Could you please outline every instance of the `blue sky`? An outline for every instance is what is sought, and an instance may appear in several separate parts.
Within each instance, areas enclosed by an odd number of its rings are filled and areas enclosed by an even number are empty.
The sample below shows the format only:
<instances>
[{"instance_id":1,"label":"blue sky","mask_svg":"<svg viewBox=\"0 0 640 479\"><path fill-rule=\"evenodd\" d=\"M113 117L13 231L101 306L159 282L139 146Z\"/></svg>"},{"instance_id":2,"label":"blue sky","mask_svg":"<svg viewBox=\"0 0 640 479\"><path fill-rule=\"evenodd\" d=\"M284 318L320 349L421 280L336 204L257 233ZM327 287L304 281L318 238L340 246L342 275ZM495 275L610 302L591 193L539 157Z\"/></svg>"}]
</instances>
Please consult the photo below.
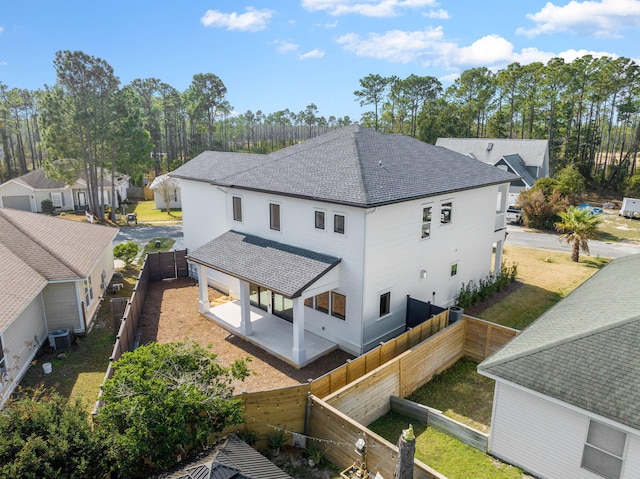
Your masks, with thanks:
<instances>
[{"instance_id":1,"label":"blue sky","mask_svg":"<svg viewBox=\"0 0 640 479\"><path fill-rule=\"evenodd\" d=\"M188 1L142 0L4 0L0 13L0 81L11 87L37 89L56 82L53 61L57 50L80 50L108 61L124 85L136 78L156 77L184 92L195 73L214 73L220 77L228 89L227 99L238 113L261 110L266 114L287 108L297 113L314 102L322 116L348 116L357 121L366 109L360 107L353 94L362 78L371 73L404 78L411 74L435 76L447 86L465 69L481 66L498 69L516 61L525 64L560 56L569 61L584 54L619 56L640 60L640 0L547 1L527 0L476 1L458 0L228 0Z\"/></svg>"}]
</instances>

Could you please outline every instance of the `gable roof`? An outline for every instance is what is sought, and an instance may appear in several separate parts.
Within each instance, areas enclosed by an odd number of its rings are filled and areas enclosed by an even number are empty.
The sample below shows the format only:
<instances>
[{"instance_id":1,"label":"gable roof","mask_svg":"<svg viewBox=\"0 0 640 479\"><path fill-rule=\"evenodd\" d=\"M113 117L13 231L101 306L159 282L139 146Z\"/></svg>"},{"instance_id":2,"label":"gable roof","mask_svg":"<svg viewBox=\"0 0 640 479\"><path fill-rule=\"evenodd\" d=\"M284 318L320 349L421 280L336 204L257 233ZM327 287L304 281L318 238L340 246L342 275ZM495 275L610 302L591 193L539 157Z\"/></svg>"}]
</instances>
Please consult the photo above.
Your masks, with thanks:
<instances>
[{"instance_id":1,"label":"gable roof","mask_svg":"<svg viewBox=\"0 0 640 479\"><path fill-rule=\"evenodd\" d=\"M298 297L305 288L332 269L341 262L339 258L265 239L257 236L240 233L232 230L223 234L189 254L188 259L241 279L264 286L289 298Z\"/></svg>"},{"instance_id":2,"label":"gable roof","mask_svg":"<svg viewBox=\"0 0 640 479\"><path fill-rule=\"evenodd\" d=\"M0 277L0 329L9 321L13 319L49 281L66 281L87 278L106 249L111 246L118 230L110 227L76 222L34 213L0 207L0 261L3 273Z\"/></svg>"},{"instance_id":3,"label":"gable roof","mask_svg":"<svg viewBox=\"0 0 640 479\"><path fill-rule=\"evenodd\" d=\"M558 303L502 348L478 366L478 371L495 378L506 380L633 428L640 430L640 355L638 349L640 332L640 254L614 260Z\"/></svg>"},{"instance_id":4,"label":"gable roof","mask_svg":"<svg viewBox=\"0 0 640 479\"><path fill-rule=\"evenodd\" d=\"M536 179L530 172L527 168L524 162L519 154L513 154L511 155L506 155L499 160L493 165L496 166L504 163L517 175L521 177L521 179L527 187L531 187L535 184Z\"/></svg>"},{"instance_id":5,"label":"gable roof","mask_svg":"<svg viewBox=\"0 0 640 479\"><path fill-rule=\"evenodd\" d=\"M70 187L63 181L58 181L49 179L42 168L38 168L10 181L14 181L35 190L65 189ZM120 173L116 173L116 179L115 184L119 185L127 181L129 177ZM105 169L104 183L105 187L111 186L111 173ZM74 187L86 186L86 181L83 174L78 179L78 181ZM80 185L77 184L80 181Z\"/></svg>"},{"instance_id":6,"label":"gable roof","mask_svg":"<svg viewBox=\"0 0 640 479\"><path fill-rule=\"evenodd\" d=\"M497 184L507 183L517 178L512 174L478 162L448 149L434 146L404 135L385 134L357 125L351 125L266 155L217 152L204 152L169 174L174 177L207 182L212 184L318 200L361 207L371 207Z\"/></svg>"},{"instance_id":7,"label":"gable roof","mask_svg":"<svg viewBox=\"0 0 640 479\"><path fill-rule=\"evenodd\" d=\"M474 158L488 164L494 165L501 157L513 154L519 154L527 167L549 168L546 164L548 161L548 140L532 139L507 139L485 138L438 138L436 145L448 148L459 153L466 155L472 154Z\"/></svg>"},{"instance_id":8,"label":"gable roof","mask_svg":"<svg viewBox=\"0 0 640 479\"><path fill-rule=\"evenodd\" d=\"M162 479L283 479L291 479L291 477L253 448L234 435L229 435L210 452L203 457L194 461L190 465L184 466L174 473L169 472L158 477Z\"/></svg>"},{"instance_id":9,"label":"gable roof","mask_svg":"<svg viewBox=\"0 0 640 479\"><path fill-rule=\"evenodd\" d=\"M172 177L167 174L156 176L149 186L149 189L153 190L162 188L163 187L167 187L176 189L180 187L179 179Z\"/></svg>"}]
</instances>

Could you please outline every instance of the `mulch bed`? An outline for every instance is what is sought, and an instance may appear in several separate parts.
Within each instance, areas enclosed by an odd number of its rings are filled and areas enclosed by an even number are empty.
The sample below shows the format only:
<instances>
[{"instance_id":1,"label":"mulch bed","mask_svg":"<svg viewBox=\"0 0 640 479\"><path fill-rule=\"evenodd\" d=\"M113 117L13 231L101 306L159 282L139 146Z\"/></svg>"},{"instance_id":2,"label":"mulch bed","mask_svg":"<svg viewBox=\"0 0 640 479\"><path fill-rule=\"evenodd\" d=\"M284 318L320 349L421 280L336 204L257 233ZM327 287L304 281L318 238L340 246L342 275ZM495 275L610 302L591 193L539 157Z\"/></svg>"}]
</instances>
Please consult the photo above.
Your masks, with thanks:
<instances>
[{"instance_id":1,"label":"mulch bed","mask_svg":"<svg viewBox=\"0 0 640 479\"><path fill-rule=\"evenodd\" d=\"M216 354L221 364L227 366L237 359L250 357L249 368L254 374L236 387L236 392L245 391L249 392L273 389L305 383L310 379L315 379L342 365L354 356L340 350L331 352L307 366L299 370L267 353L258 347L232 334L201 315L198 309L198 286L190 277L151 283L141 319L141 344L191 340L195 341ZM214 302L224 300L222 293L210 287L209 298Z\"/></svg>"}]
</instances>

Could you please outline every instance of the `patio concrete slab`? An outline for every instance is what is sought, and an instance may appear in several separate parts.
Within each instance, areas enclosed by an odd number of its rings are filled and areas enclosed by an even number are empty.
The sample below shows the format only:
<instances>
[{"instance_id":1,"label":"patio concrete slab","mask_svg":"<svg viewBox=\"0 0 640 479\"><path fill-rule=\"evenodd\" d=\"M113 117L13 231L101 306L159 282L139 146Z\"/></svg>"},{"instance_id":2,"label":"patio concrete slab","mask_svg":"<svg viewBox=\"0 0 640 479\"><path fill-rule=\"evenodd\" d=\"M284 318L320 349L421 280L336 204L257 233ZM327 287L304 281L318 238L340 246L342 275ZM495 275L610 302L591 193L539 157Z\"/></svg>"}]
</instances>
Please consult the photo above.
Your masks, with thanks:
<instances>
[{"instance_id":1,"label":"patio concrete slab","mask_svg":"<svg viewBox=\"0 0 640 479\"><path fill-rule=\"evenodd\" d=\"M337 349L337 344L327 340L311 332L304 330L304 342L306 353L306 361L302 364L296 364L292 356L293 340L293 325L285 320L251 305L250 317L252 328L252 334L248 336L243 335L240 330L241 320L241 307L239 301L232 301L213 307L205 316L233 334L261 348L285 362L297 368L302 368L331 351Z\"/></svg>"}]
</instances>

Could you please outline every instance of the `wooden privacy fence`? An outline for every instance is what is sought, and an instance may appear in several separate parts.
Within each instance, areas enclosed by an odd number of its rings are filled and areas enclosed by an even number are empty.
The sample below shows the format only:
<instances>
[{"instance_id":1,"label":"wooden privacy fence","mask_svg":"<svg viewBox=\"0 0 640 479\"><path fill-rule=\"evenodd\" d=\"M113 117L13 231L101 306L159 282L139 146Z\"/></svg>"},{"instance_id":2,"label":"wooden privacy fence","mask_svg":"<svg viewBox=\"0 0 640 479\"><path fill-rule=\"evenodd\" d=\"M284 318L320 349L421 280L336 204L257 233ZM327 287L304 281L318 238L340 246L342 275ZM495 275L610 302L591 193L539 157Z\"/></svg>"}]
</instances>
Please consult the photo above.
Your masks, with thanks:
<instances>
[{"instance_id":1,"label":"wooden privacy fence","mask_svg":"<svg viewBox=\"0 0 640 479\"><path fill-rule=\"evenodd\" d=\"M186 250L154 253L147 254L137 278L132 294L125 307L120 322L114 346L105 375L104 380L110 379L113 375L113 363L119 359L124 353L134 350L140 321L149 287L150 282L163 279L180 277L188 275L186 257ZM96 414L100 406L101 391L92 414ZM122 304L117 304L113 310L121 310Z\"/></svg>"},{"instance_id":2,"label":"wooden privacy fence","mask_svg":"<svg viewBox=\"0 0 640 479\"><path fill-rule=\"evenodd\" d=\"M424 322L418 326L389 341L384 343L365 354L348 362L344 365L311 382L311 392L315 395L322 398L327 396L387 362L442 330L447 326L449 318L449 311L445 311Z\"/></svg>"},{"instance_id":3,"label":"wooden privacy fence","mask_svg":"<svg viewBox=\"0 0 640 479\"><path fill-rule=\"evenodd\" d=\"M455 438L466 444L486 453L488 448L488 434L482 432L445 416L442 412L424 405L398 397L392 396L390 400L391 411L416 420L423 424L430 426Z\"/></svg>"},{"instance_id":4,"label":"wooden privacy fence","mask_svg":"<svg viewBox=\"0 0 640 479\"><path fill-rule=\"evenodd\" d=\"M469 316L464 316L467 330L465 337L464 351L465 356L479 363L490 356L503 345L518 334L518 330L506 327L477 318Z\"/></svg>"},{"instance_id":5,"label":"wooden privacy fence","mask_svg":"<svg viewBox=\"0 0 640 479\"><path fill-rule=\"evenodd\" d=\"M397 447L321 399L309 395L308 421L309 425L307 435L323 439L316 444L324 451L328 460L342 468L347 468L356 461L360 462L361 458L354 452L356 441L361 438L366 442L366 466L372 477L379 473L382 477L389 478L394 477L398 453ZM417 459L414 459L413 479L445 479L447 478Z\"/></svg>"}]
</instances>

